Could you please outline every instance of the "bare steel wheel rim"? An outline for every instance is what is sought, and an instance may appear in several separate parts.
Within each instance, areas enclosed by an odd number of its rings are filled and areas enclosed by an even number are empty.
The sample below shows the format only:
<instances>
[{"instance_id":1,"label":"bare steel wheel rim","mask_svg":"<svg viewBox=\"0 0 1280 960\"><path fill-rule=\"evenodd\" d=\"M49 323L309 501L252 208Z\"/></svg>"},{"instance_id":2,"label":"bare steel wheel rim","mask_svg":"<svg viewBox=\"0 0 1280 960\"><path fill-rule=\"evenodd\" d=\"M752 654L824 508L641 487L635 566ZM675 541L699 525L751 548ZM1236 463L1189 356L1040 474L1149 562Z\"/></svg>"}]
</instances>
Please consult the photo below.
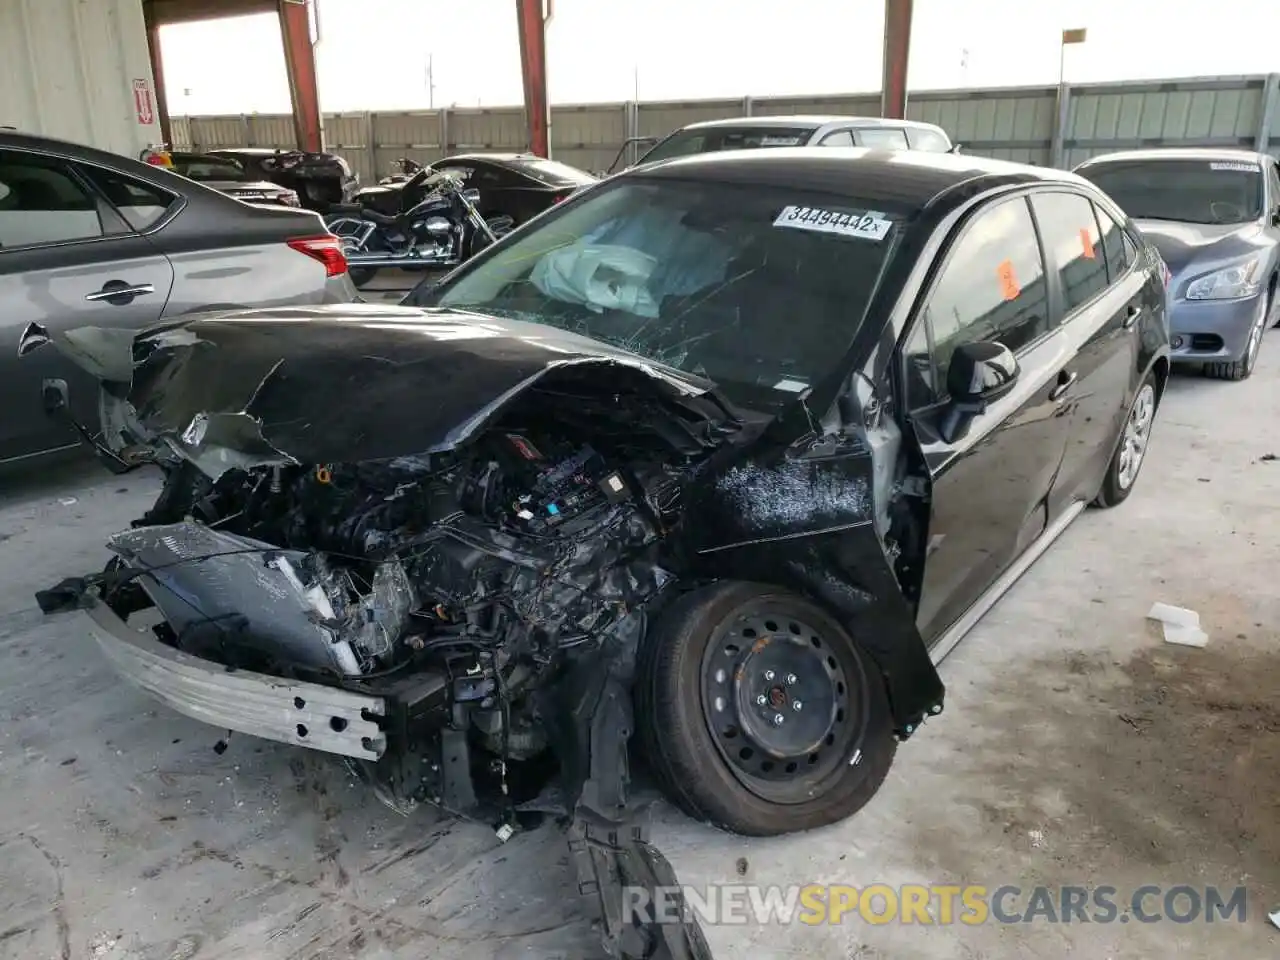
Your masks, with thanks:
<instances>
[{"instance_id":1,"label":"bare steel wheel rim","mask_svg":"<svg viewBox=\"0 0 1280 960\"><path fill-rule=\"evenodd\" d=\"M1123 433L1116 481L1121 489L1129 489L1135 481L1144 458L1154 417L1155 405L1155 390L1148 382L1141 387L1128 416Z\"/></svg>"},{"instance_id":2,"label":"bare steel wheel rim","mask_svg":"<svg viewBox=\"0 0 1280 960\"><path fill-rule=\"evenodd\" d=\"M795 804L813 800L832 786L850 765L858 764L869 708L865 672L856 654L843 642L837 643L805 619L784 608L749 611L725 621L711 637L702 659L702 712L716 749L735 779L757 797L776 804Z\"/></svg>"}]
</instances>

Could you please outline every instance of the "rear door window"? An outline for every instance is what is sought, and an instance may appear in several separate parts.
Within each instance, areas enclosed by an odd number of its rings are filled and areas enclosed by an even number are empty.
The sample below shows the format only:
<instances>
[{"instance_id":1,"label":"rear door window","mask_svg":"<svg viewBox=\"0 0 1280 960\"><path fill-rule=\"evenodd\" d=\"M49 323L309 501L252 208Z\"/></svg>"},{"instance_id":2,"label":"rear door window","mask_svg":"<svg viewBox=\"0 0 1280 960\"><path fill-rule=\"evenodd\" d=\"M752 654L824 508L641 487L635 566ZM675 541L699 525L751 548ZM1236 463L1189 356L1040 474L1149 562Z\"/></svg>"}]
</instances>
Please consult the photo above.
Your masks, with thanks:
<instances>
[{"instance_id":1,"label":"rear door window","mask_svg":"<svg viewBox=\"0 0 1280 960\"><path fill-rule=\"evenodd\" d=\"M70 165L58 160L18 151L0 150L0 250L44 244L97 238L105 235L97 200L73 175Z\"/></svg>"},{"instance_id":2,"label":"rear door window","mask_svg":"<svg viewBox=\"0 0 1280 960\"><path fill-rule=\"evenodd\" d=\"M1095 207L1101 231L1101 241L1110 281L1113 282L1121 276L1133 261L1130 250L1132 246L1120 225L1101 207Z\"/></svg>"},{"instance_id":3,"label":"rear door window","mask_svg":"<svg viewBox=\"0 0 1280 960\"><path fill-rule=\"evenodd\" d=\"M1034 193L1030 199L1035 214L1049 269L1057 274L1062 295L1064 312L1069 313L1089 302L1108 286L1108 272L1092 201L1082 195L1062 192Z\"/></svg>"},{"instance_id":4,"label":"rear door window","mask_svg":"<svg viewBox=\"0 0 1280 960\"><path fill-rule=\"evenodd\" d=\"M869 127L857 129L856 134L858 145L863 147L885 149L910 149L904 130L900 128L884 127Z\"/></svg>"}]
</instances>

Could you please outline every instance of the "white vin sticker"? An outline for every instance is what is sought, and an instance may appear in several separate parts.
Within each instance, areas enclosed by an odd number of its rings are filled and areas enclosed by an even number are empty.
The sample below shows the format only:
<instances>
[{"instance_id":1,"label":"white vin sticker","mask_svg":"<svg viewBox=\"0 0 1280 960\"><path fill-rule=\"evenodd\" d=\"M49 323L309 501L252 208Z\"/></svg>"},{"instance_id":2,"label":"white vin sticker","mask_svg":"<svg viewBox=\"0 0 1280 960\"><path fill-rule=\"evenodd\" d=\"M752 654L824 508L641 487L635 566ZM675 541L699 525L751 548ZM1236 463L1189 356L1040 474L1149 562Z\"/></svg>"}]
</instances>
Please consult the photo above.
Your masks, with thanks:
<instances>
[{"instance_id":1,"label":"white vin sticker","mask_svg":"<svg viewBox=\"0 0 1280 960\"><path fill-rule=\"evenodd\" d=\"M1253 172L1259 172L1259 167L1255 164L1251 164L1247 162L1211 162L1210 165L1211 170L1220 171Z\"/></svg>"},{"instance_id":2,"label":"white vin sticker","mask_svg":"<svg viewBox=\"0 0 1280 960\"><path fill-rule=\"evenodd\" d=\"M773 226L807 230L880 241L885 238L892 226L892 222L888 220L879 212L851 213L804 206L789 205L785 207L773 222Z\"/></svg>"}]
</instances>

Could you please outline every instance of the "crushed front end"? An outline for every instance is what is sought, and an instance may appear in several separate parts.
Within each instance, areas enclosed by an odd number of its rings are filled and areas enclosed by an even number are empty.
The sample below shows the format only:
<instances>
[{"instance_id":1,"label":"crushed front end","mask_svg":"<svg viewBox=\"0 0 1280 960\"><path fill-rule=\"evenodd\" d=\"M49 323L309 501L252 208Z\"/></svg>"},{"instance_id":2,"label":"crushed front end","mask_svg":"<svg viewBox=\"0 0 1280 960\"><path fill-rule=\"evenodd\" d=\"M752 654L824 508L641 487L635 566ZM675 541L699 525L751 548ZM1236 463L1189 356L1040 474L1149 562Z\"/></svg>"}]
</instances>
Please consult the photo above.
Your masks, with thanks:
<instances>
[{"instance_id":1,"label":"crushed front end","mask_svg":"<svg viewBox=\"0 0 1280 960\"><path fill-rule=\"evenodd\" d=\"M410 311L385 316L373 307L325 322L303 311L177 323L138 338L123 358L93 336L78 339L104 384L101 446L122 465L155 464L166 480L153 508L107 543L113 557L99 574L65 581L37 597L46 612L79 608L119 674L177 710L213 725L337 755L399 812L425 802L492 826L503 839L547 814L565 822L582 893L595 900L610 957L697 960L710 956L695 918L666 925L627 915L625 888L674 887L673 872L635 817L629 748L658 692L658 680L638 685L673 629L743 587L794 613L807 604L829 647L809 660L858 687L832 684L831 723L847 722L862 696L884 719L874 731L823 729L795 786L801 802L828 781L866 776L869 797L892 758L892 744L941 708L942 690L891 566L877 462L893 469L898 435L815 425L807 416L770 434L782 419L734 407L703 381L536 326ZM795 623L776 646L818 647ZM768 640L723 646L750 663ZM738 770L732 789L757 789L761 777ZM813 815L815 824L848 815L833 807ZM768 818L743 832L780 832ZM679 692L697 688L664 673Z\"/></svg>"}]
</instances>

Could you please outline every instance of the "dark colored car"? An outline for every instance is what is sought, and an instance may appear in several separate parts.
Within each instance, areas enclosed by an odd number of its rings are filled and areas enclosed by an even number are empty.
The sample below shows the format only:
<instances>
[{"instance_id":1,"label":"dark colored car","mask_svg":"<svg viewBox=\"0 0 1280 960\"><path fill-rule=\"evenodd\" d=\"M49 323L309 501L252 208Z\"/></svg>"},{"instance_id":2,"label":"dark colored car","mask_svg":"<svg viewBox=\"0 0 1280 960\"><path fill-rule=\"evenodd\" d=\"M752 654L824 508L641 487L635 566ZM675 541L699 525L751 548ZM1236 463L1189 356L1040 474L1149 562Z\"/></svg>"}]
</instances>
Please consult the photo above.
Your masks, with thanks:
<instances>
[{"instance_id":1,"label":"dark colored car","mask_svg":"<svg viewBox=\"0 0 1280 960\"><path fill-rule=\"evenodd\" d=\"M71 424L44 416L42 406L69 403L79 422L97 422L97 385L84 371L50 349L18 362L19 347L25 332L31 345L74 328L92 328L91 340L115 336L129 340L135 331L164 319L203 310L351 301L355 295L339 244L313 212L247 205L165 169L79 145L0 130L0 424L0 462L25 459L79 444Z\"/></svg>"},{"instance_id":2,"label":"dark colored car","mask_svg":"<svg viewBox=\"0 0 1280 960\"><path fill-rule=\"evenodd\" d=\"M300 206L298 194L293 190L265 180L255 180L246 171L240 162L228 157L180 152L169 153L172 171L227 195L246 202L294 207Z\"/></svg>"},{"instance_id":3,"label":"dark colored car","mask_svg":"<svg viewBox=\"0 0 1280 960\"><path fill-rule=\"evenodd\" d=\"M510 828L520 808L567 815L584 889L612 903L620 885L673 884L670 869L629 819L632 734L671 800L696 817L746 835L782 834L847 818L876 793L901 741L944 706L937 662L1089 503L1112 507L1133 491L1170 361L1159 264L1120 210L1086 181L1063 172L963 157L804 149L698 157L640 168L595 186L486 249L400 306L237 313L151 332L117 354L104 399L110 444L151 449L167 480L153 510L109 542L115 557L103 573L69 580L39 595L46 612L76 606L120 673L173 706L209 723L351 758L395 804L424 800ZM614 909L603 916L612 956L654 956ZM683 928L688 954L706 956L694 924Z\"/></svg>"},{"instance_id":4,"label":"dark colored car","mask_svg":"<svg viewBox=\"0 0 1280 960\"><path fill-rule=\"evenodd\" d=\"M1093 158L1076 168L1077 173L1098 185L1130 215L1167 264L1171 273L1169 313L1174 363L1201 366L1206 375L1236 382L1252 375L1266 328L1280 319L1280 161L1265 154L1236 149L1177 148L1114 153Z\"/></svg>"},{"instance_id":5,"label":"dark colored car","mask_svg":"<svg viewBox=\"0 0 1280 960\"><path fill-rule=\"evenodd\" d=\"M293 150L245 147L241 148L220 148L206 151L210 155L237 160L251 178L269 181L295 191L303 207L324 214L335 204L349 203L359 188L359 177L344 158L334 153L316 153Z\"/></svg>"},{"instance_id":6,"label":"dark colored car","mask_svg":"<svg viewBox=\"0 0 1280 960\"><path fill-rule=\"evenodd\" d=\"M426 172L449 172L459 179L465 189L477 189L480 193L479 212L488 220L509 216L517 226L572 195L577 191L598 182L594 176L569 165L527 154L478 154L450 157L423 168ZM400 182L367 187L357 193L356 202L386 215L395 215L401 211L401 196L406 183Z\"/></svg>"}]
</instances>

